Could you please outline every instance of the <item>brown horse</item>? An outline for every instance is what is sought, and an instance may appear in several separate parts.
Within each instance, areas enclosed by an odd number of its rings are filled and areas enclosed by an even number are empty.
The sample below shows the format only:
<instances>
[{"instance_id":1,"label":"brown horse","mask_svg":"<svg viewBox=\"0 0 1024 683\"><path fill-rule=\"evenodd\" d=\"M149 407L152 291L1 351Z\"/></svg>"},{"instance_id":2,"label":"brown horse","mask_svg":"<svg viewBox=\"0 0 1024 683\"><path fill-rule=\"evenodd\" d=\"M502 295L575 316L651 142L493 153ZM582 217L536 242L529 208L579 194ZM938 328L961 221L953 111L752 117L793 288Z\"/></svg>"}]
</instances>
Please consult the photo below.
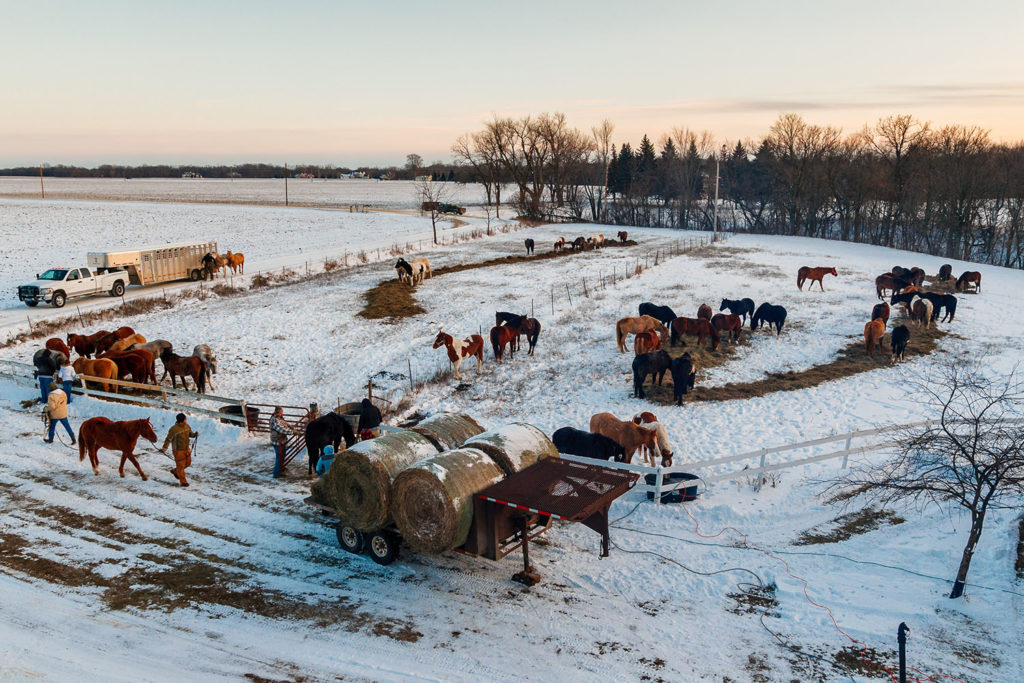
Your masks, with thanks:
<instances>
[{"instance_id":1,"label":"brown horse","mask_svg":"<svg viewBox=\"0 0 1024 683\"><path fill-rule=\"evenodd\" d=\"M137 344L146 344L146 338L142 335L138 334L134 334L117 340L109 347L108 351L118 352L127 350L131 346Z\"/></svg>"},{"instance_id":2,"label":"brown horse","mask_svg":"<svg viewBox=\"0 0 1024 683\"><path fill-rule=\"evenodd\" d=\"M618 231L617 236L621 244L625 244L625 243L628 239L628 233L625 231Z\"/></svg>"},{"instance_id":3,"label":"brown horse","mask_svg":"<svg viewBox=\"0 0 1024 683\"><path fill-rule=\"evenodd\" d=\"M105 417L94 417L83 422L79 429L78 438L80 461L84 460L87 452L94 472L98 476L98 449L103 448L122 452L119 470L120 477L125 477L124 469L126 461L130 461L136 468L143 480L147 478L133 452L139 437L156 444L157 438L149 419L143 419L115 422Z\"/></svg>"},{"instance_id":4,"label":"brown horse","mask_svg":"<svg viewBox=\"0 0 1024 683\"><path fill-rule=\"evenodd\" d=\"M911 320L915 322L920 326L929 327L931 321L933 310L933 304L930 300L915 296L910 303L909 307Z\"/></svg>"},{"instance_id":5,"label":"brown horse","mask_svg":"<svg viewBox=\"0 0 1024 683\"><path fill-rule=\"evenodd\" d=\"M885 322L880 318L876 318L866 324L864 328L864 336L867 356L871 357L874 351L881 349L882 339L885 332Z\"/></svg>"},{"instance_id":6,"label":"brown horse","mask_svg":"<svg viewBox=\"0 0 1024 683\"><path fill-rule=\"evenodd\" d=\"M830 274L837 277L839 275L834 267L813 267L804 266L798 269L797 281L798 287L801 291L804 283L809 281L809 291L813 286L813 282L817 281L822 292L823 290L823 280L824 276Z\"/></svg>"},{"instance_id":7,"label":"brown horse","mask_svg":"<svg viewBox=\"0 0 1024 683\"><path fill-rule=\"evenodd\" d=\"M67 344L76 351L79 355L87 358L96 353L97 349L96 345L99 340L110 334L110 331L102 330L90 335L82 335L71 333L67 334Z\"/></svg>"},{"instance_id":8,"label":"brown horse","mask_svg":"<svg viewBox=\"0 0 1024 683\"><path fill-rule=\"evenodd\" d=\"M237 274L239 273L244 274L244 254L240 253L233 253L229 250L226 255L227 263L226 265L231 268L233 273Z\"/></svg>"},{"instance_id":9,"label":"brown horse","mask_svg":"<svg viewBox=\"0 0 1024 683\"><path fill-rule=\"evenodd\" d=\"M73 361L72 365L76 373L92 378L103 379L119 379L117 364L113 360L107 359L89 359L81 357ZM103 391L117 393L119 385L102 382L98 382L99 385Z\"/></svg>"},{"instance_id":10,"label":"brown horse","mask_svg":"<svg viewBox=\"0 0 1024 683\"><path fill-rule=\"evenodd\" d=\"M67 345L63 341L58 338L50 338L45 343L44 348L62 353L66 358L71 359L71 352Z\"/></svg>"},{"instance_id":11,"label":"brown horse","mask_svg":"<svg viewBox=\"0 0 1024 683\"><path fill-rule=\"evenodd\" d=\"M874 305L872 310L871 317L872 320L879 318L883 319L883 323L887 324L889 318L891 313L890 305L885 302Z\"/></svg>"},{"instance_id":12,"label":"brown horse","mask_svg":"<svg viewBox=\"0 0 1024 683\"><path fill-rule=\"evenodd\" d=\"M511 360L514 356L514 352L518 336L518 330L509 326L502 325L493 327L492 328L489 335L496 362L501 363L503 354L506 346Z\"/></svg>"},{"instance_id":13,"label":"brown horse","mask_svg":"<svg viewBox=\"0 0 1024 683\"><path fill-rule=\"evenodd\" d=\"M553 248L555 252L561 252L565 247L566 241L564 237L559 237L554 243Z\"/></svg>"},{"instance_id":14,"label":"brown horse","mask_svg":"<svg viewBox=\"0 0 1024 683\"><path fill-rule=\"evenodd\" d=\"M957 292L968 292L968 286L972 284L975 285L975 292L980 293L981 282L982 276L980 272L976 271L966 271L958 278L955 288Z\"/></svg>"},{"instance_id":15,"label":"brown horse","mask_svg":"<svg viewBox=\"0 0 1024 683\"><path fill-rule=\"evenodd\" d=\"M668 331L664 324L650 316L645 315L638 317L628 317L620 319L616 324L616 339L618 348L621 353L627 352L626 343L626 338L629 333L636 334L640 332L655 331L660 335L663 344L667 343L668 339Z\"/></svg>"},{"instance_id":16,"label":"brown horse","mask_svg":"<svg viewBox=\"0 0 1024 683\"><path fill-rule=\"evenodd\" d=\"M189 390L185 378L190 376L195 383L198 393L206 393L206 366L198 356L179 356L168 349L164 349L159 355L166 372L170 374L172 381L172 388L176 388L176 379L180 375L183 385L183 389Z\"/></svg>"},{"instance_id":17,"label":"brown horse","mask_svg":"<svg viewBox=\"0 0 1024 683\"><path fill-rule=\"evenodd\" d=\"M128 326L123 326L116 329L113 333L120 339L122 339L135 334L134 329Z\"/></svg>"},{"instance_id":18,"label":"brown horse","mask_svg":"<svg viewBox=\"0 0 1024 683\"><path fill-rule=\"evenodd\" d=\"M435 350L445 345L449 359L453 365L456 379L463 379L460 373L461 362L471 357L477 358L477 375L481 371L483 356L483 338L479 335L473 335L463 340L458 340L443 331L439 331L432 346Z\"/></svg>"},{"instance_id":19,"label":"brown horse","mask_svg":"<svg viewBox=\"0 0 1024 683\"><path fill-rule=\"evenodd\" d=\"M919 288L923 286L923 282L925 277L925 273L924 269L915 266L910 268L909 278L913 284Z\"/></svg>"},{"instance_id":20,"label":"brown horse","mask_svg":"<svg viewBox=\"0 0 1024 683\"><path fill-rule=\"evenodd\" d=\"M153 385L158 383L155 374L155 359L152 353L142 350L134 350L121 352L107 352L98 357L111 360L117 364L119 376L123 379L130 375L135 383L146 383L152 381Z\"/></svg>"},{"instance_id":21,"label":"brown horse","mask_svg":"<svg viewBox=\"0 0 1024 683\"><path fill-rule=\"evenodd\" d=\"M611 439L624 448L625 452L625 462L629 463L634 455L638 450L645 449L652 453L660 455L658 443L657 432L639 426L631 421L622 421L609 413L599 413L592 416L590 420L590 431L604 436Z\"/></svg>"},{"instance_id":22,"label":"brown horse","mask_svg":"<svg viewBox=\"0 0 1024 683\"><path fill-rule=\"evenodd\" d=\"M520 349L518 337L524 335L526 336L528 343L528 355L533 355L538 338L541 331L541 323L535 318L524 316L516 328L517 339L515 345L516 350Z\"/></svg>"},{"instance_id":23,"label":"brown horse","mask_svg":"<svg viewBox=\"0 0 1024 683\"><path fill-rule=\"evenodd\" d=\"M891 293L894 294L910 285L910 281L904 278L895 276L891 273L887 273L877 277L875 281L876 287L876 293L879 299L883 299L883 294L885 290L890 290Z\"/></svg>"},{"instance_id":24,"label":"brown horse","mask_svg":"<svg viewBox=\"0 0 1024 683\"><path fill-rule=\"evenodd\" d=\"M952 264L945 264L941 266L938 272L938 280L941 282L945 282L951 279L952 275Z\"/></svg>"},{"instance_id":25,"label":"brown horse","mask_svg":"<svg viewBox=\"0 0 1024 683\"><path fill-rule=\"evenodd\" d=\"M707 303L702 303L697 310L697 319L704 319L710 321L713 315L713 311L711 307Z\"/></svg>"},{"instance_id":26,"label":"brown horse","mask_svg":"<svg viewBox=\"0 0 1024 683\"><path fill-rule=\"evenodd\" d=\"M658 335L653 331L639 332L635 335L634 344L635 355L639 356L642 354L662 349L662 344Z\"/></svg>"},{"instance_id":27,"label":"brown horse","mask_svg":"<svg viewBox=\"0 0 1024 683\"><path fill-rule=\"evenodd\" d=\"M682 317L678 317L672 322L671 329L671 339L672 343L678 341L683 334L698 336L697 345L701 344L706 337L710 337L712 350L717 350L720 342L720 338L718 332L707 319L693 319Z\"/></svg>"},{"instance_id":28,"label":"brown horse","mask_svg":"<svg viewBox=\"0 0 1024 683\"><path fill-rule=\"evenodd\" d=\"M716 331L726 333L726 337L730 337L733 342L738 341L742 327L742 318L738 315L718 313L714 315L710 321L712 326Z\"/></svg>"}]
</instances>

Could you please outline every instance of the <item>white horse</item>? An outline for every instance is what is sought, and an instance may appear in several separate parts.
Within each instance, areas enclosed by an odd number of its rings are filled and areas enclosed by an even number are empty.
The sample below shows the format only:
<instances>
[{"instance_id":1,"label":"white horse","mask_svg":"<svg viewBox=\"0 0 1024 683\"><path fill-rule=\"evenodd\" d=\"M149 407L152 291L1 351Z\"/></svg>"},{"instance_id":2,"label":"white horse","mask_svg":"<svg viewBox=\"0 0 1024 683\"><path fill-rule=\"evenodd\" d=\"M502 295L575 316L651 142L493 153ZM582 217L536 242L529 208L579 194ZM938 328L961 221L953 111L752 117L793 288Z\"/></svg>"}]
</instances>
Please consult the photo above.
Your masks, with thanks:
<instances>
[{"instance_id":1,"label":"white horse","mask_svg":"<svg viewBox=\"0 0 1024 683\"><path fill-rule=\"evenodd\" d=\"M915 296L911 301L909 305L910 318L915 321L919 326L923 325L926 329L930 326L933 310L933 302L929 299L925 299L919 296ZM915 315L915 308L918 302L922 302L925 313L923 317Z\"/></svg>"},{"instance_id":2,"label":"white horse","mask_svg":"<svg viewBox=\"0 0 1024 683\"><path fill-rule=\"evenodd\" d=\"M211 380L211 375L217 373L217 361L209 346L205 344L195 345L191 356L198 357L203 364L206 370L206 382L209 386L211 390L215 390Z\"/></svg>"},{"instance_id":3,"label":"white horse","mask_svg":"<svg viewBox=\"0 0 1024 683\"><path fill-rule=\"evenodd\" d=\"M422 282L426 278L432 277L430 262L426 257L416 257L411 263L413 270L413 284L417 284Z\"/></svg>"}]
</instances>

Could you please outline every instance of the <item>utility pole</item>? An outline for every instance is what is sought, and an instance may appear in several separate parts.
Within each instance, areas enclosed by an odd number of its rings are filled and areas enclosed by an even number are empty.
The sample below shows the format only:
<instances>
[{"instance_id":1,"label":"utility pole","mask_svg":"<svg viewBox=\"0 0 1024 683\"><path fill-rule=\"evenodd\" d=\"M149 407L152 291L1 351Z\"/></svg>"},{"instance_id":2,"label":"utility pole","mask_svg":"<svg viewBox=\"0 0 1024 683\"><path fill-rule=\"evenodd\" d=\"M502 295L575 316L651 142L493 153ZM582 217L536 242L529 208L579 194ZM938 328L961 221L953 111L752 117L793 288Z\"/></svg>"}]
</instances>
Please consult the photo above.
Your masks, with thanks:
<instances>
[{"instance_id":1,"label":"utility pole","mask_svg":"<svg viewBox=\"0 0 1024 683\"><path fill-rule=\"evenodd\" d=\"M43 182L43 169L41 164L39 168L40 178L41 199L45 199L45 194Z\"/></svg>"},{"instance_id":2,"label":"utility pole","mask_svg":"<svg viewBox=\"0 0 1024 683\"><path fill-rule=\"evenodd\" d=\"M287 206L289 202L288 195L288 168L286 162L284 165L285 196L285 205Z\"/></svg>"},{"instance_id":3,"label":"utility pole","mask_svg":"<svg viewBox=\"0 0 1024 683\"><path fill-rule=\"evenodd\" d=\"M714 197L713 216L713 242L718 242L718 208L719 186L719 158L717 153L715 158L716 164L716 173Z\"/></svg>"}]
</instances>

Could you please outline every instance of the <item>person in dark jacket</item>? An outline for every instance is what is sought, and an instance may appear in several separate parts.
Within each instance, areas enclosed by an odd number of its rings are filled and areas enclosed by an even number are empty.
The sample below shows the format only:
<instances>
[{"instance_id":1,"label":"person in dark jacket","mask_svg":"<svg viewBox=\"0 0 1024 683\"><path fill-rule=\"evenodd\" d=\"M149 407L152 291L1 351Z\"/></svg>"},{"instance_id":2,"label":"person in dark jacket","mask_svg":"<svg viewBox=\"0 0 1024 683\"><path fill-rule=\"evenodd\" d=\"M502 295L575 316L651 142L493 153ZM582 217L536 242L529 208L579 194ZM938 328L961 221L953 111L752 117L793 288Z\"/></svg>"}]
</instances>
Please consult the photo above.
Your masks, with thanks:
<instances>
[{"instance_id":1,"label":"person in dark jacket","mask_svg":"<svg viewBox=\"0 0 1024 683\"><path fill-rule=\"evenodd\" d=\"M382 422L382 417L379 410L368 398L364 398L361 403L360 414L357 428L357 432L360 439L373 438L379 436L380 432L379 428Z\"/></svg>"},{"instance_id":2,"label":"person in dark jacket","mask_svg":"<svg viewBox=\"0 0 1024 683\"><path fill-rule=\"evenodd\" d=\"M199 436L198 432L194 432L187 423L185 414L179 413L176 417L176 423L169 429L160 452L165 453L169 444L172 449L175 465L170 471L178 480L181 486L185 487L190 486L185 476L185 470L191 463L190 439Z\"/></svg>"},{"instance_id":3,"label":"person in dark jacket","mask_svg":"<svg viewBox=\"0 0 1024 683\"><path fill-rule=\"evenodd\" d=\"M50 383L54 381L55 376L59 370L63 362L67 361L66 357L63 353L47 349L40 349L33 355L33 364L36 368L35 375L38 379L41 397L39 403L47 403Z\"/></svg>"}]
</instances>

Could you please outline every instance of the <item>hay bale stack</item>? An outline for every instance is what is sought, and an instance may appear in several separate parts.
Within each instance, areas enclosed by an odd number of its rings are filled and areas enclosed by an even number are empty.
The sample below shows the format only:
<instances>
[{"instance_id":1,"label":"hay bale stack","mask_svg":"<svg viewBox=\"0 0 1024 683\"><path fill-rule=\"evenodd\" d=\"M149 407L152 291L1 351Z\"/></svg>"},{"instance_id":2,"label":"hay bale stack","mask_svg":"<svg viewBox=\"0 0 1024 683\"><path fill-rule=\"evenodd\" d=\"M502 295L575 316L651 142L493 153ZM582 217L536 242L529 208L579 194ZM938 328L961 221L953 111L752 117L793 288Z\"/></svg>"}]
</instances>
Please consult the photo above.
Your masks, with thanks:
<instances>
[{"instance_id":1,"label":"hay bale stack","mask_svg":"<svg viewBox=\"0 0 1024 683\"><path fill-rule=\"evenodd\" d=\"M410 429L422 435L434 443L439 451L451 450L461 447L466 440L485 431L474 419L466 415L454 413L441 413L430 417Z\"/></svg>"},{"instance_id":2,"label":"hay bale stack","mask_svg":"<svg viewBox=\"0 0 1024 683\"><path fill-rule=\"evenodd\" d=\"M485 452L509 475L528 467L542 458L559 456L557 448L544 432L534 426L523 423L512 423L477 435L465 442L464 448L475 448Z\"/></svg>"},{"instance_id":3,"label":"hay bale stack","mask_svg":"<svg viewBox=\"0 0 1024 683\"><path fill-rule=\"evenodd\" d=\"M360 531L376 531L389 522L388 510L394 477L406 467L437 454L438 450L432 442L420 434L410 431L388 432L377 439L361 441L338 455L325 476L313 488L313 495L319 501L333 508L341 521Z\"/></svg>"},{"instance_id":4,"label":"hay bale stack","mask_svg":"<svg viewBox=\"0 0 1024 683\"><path fill-rule=\"evenodd\" d=\"M474 448L464 448L439 454L417 463L399 473L394 479L390 508L391 516L409 547L418 552L436 554L461 546L468 537L473 515L473 495L504 478L505 474L492 458L482 451Z\"/></svg>"}]
</instances>

